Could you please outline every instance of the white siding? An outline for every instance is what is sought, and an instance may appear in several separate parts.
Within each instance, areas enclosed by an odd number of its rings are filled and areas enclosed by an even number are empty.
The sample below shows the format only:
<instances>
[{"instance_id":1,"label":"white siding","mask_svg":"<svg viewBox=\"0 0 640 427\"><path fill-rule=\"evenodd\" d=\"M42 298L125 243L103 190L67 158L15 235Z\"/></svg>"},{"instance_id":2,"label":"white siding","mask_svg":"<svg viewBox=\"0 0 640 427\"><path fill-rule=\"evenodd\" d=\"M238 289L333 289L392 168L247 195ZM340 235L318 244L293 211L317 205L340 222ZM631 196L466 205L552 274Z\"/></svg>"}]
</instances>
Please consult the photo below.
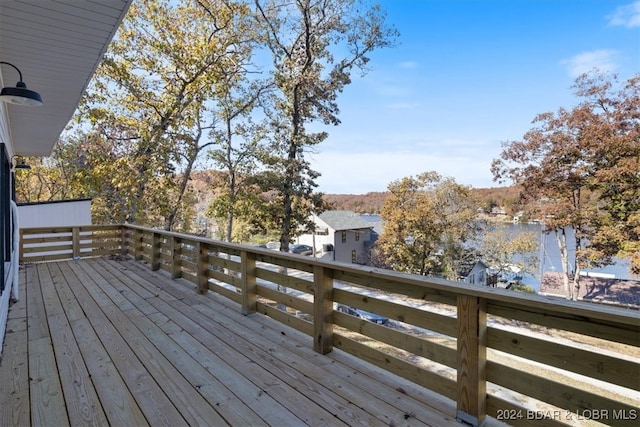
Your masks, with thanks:
<instances>
[{"instance_id":1,"label":"white siding","mask_svg":"<svg viewBox=\"0 0 640 427\"><path fill-rule=\"evenodd\" d=\"M0 141L5 143L7 148L9 159L13 156L14 151L9 129L8 117L7 112L6 103L0 101ZM0 80L0 84L2 84L1 79Z\"/></svg>"},{"instance_id":2,"label":"white siding","mask_svg":"<svg viewBox=\"0 0 640 427\"><path fill-rule=\"evenodd\" d=\"M362 261L362 257L366 254L366 249L365 242L371 241L371 228L366 228L345 230L346 236L346 241L342 242L342 230L335 230L319 217L314 214L312 220L316 223L317 230L327 230L322 234L303 234L296 239L296 243L306 244L313 247L315 241L316 257L331 260L348 263L352 263L354 259L353 253L354 249L356 262ZM327 252L323 251L323 245L330 244L334 246L334 252ZM356 240L356 232L358 235L358 240Z\"/></svg>"},{"instance_id":3,"label":"white siding","mask_svg":"<svg viewBox=\"0 0 640 427\"><path fill-rule=\"evenodd\" d=\"M8 285L0 295L0 356L2 352L9 306L9 297L11 293L11 289ZM7 119L5 103L0 102L0 141L5 143L8 152L9 160L13 154L9 132L8 119ZM5 277L0 277L0 280L5 281L2 283L8 283L8 276L11 270L11 263L5 262Z\"/></svg>"},{"instance_id":4,"label":"white siding","mask_svg":"<svg viewBox=\"0 0 640 427\"><path fill-rule=\"evenodd\" d=\"M335 231L335 260L348 263L353 263L353 251L356 250L356 261L361 261L361 257L365 255L365 242L371 240L371 234L370 229L363 229L359 230L346 230L346 242L342 242L342 231ZM359 233L359 237L356 241L356 233Z\"/></svg>"},{"instance_id":5,"label":"white siding","mask_svg":"<svg viewBox=\"0 0 640 427\"><path fill-rule=\"evenodd\" d=\"M40 227L63 227L91 225L91 200L75 200L73 201L65 201L46 203L41 203L18 206L19 224L21 229L25 228ZM33 244L27 246L31 248L49 246L45 243ZM49 237L54 236L51 234L30 235L30 238L37 237ZM70 251L47 251L48 254L64 254ZM91 243L91 239L81 239L79 243L84 244ZM84 248L80 250L83 253L91 252L91 248ZM58 236L71 236L71 232L59 234ZM79 236L84 236L90 234L90 232L81 232ZM35 256L41 254L36 252L31 254Z\"/></svg>"},{"instance_id":6,"label":"white siding","mask_svg":"<svg viewBox=\"0 0 640 427\"><path fill-rule=\"evenodd\" d=\"M66 226L74 226L91 225L91 200L77 200L75 201L67 201L47 203L30 204L18 206L20 228L43 227Z\"/></svg>"},{"instance_id":7,"label":"white siding","mask_svg":"<svg viewBox=\"0 0 640 427\"><path fill-rule=\"evenodd\" d=\"M334 238L333 234L334 230L329 227L324 221L315 215L313 215L313 219L316 224L317 230L320 230L320 234L316 233L315 235L311 234L303 234L296 239L296 243L308 245L315 248L315 257L330 260L334 260L334 252L327 252L323 251L323 245L329 244L334 245Z\"/></svg>"}]
</instances>

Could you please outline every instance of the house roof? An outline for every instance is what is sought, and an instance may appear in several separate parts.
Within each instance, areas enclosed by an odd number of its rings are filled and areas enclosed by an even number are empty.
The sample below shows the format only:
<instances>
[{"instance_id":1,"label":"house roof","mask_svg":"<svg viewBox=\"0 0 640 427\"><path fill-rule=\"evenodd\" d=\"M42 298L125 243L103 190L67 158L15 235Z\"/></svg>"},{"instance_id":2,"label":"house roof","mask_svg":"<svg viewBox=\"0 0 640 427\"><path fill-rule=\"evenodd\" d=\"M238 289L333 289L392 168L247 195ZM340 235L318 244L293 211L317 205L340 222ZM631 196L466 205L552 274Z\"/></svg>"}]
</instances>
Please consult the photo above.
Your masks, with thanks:
<instances>
[{"instance_id":1,"label":"house roof","mask_svg":"<svg viewBox=\"0 0 640 427\"><path fill-rule=\"evenodd\" d=\"M357 214L351 211L339 210L334 210L330 211L326 211L320 214L319 218L327 224L328 226L337 231L348 230L369 229L373 226L365 221Z\"/></svg>"},{"instance_id":2,"label":"house roof","mask_svg":"<svg viewBox=\"0 0 640 427\"><path fill-rule=\"evenodd\" d=\"M458 273L460 277L464 277L466 278L477 265L481 268L485 269L485 270L489 268L483 261L479 260L473 263L466 263L459 265L458 269Z\"/></svg>"},{"instance_id":3,"label":"house roof","mask_svg":"<svg viewBox=\"0 0 640 427\"><path fill-rule=\"evenodd\" d=\"M55 142L71 118L110 41L116 32L130 5L132 0L50 1L1 0L0 5L0 61L9 62L19 69L28 88L41 94L44 105L39 107L25 107L0 102L0 113L8 118L10 141L1 141L10 143L13 154L29 156L48 156ZM17 71L6 65L0 65L0 76L4 86L14 86L19 79Z\"/></svg>"}]
</instances>

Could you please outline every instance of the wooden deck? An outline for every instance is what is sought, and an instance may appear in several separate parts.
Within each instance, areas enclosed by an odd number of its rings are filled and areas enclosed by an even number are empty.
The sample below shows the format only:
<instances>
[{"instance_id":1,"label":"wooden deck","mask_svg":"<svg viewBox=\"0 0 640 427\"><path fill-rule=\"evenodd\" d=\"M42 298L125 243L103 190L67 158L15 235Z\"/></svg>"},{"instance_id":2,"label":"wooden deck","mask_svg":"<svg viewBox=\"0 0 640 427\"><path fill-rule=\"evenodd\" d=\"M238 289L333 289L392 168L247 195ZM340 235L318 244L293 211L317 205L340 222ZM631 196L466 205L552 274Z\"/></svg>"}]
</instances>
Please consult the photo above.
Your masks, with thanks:
<instances>
[{"instance_id":1,"label":"wooden deck","mask_svg":"<svg viewBox=\"0 0 640 427\"><path fill-rule=\"evenodd\" d=\"M238 305L212 293L199 295L192 284L182 279L174 280L132 260L93 258L87 260L31 264L21 267L21 298L10 310L0 375L0 426L89 425L137 426L148 425L248 426L349 425L377 426L460 425L455 421L456 403L372 366L337 349L324 356L312 351L311 338L260 314L242 316Z\"/></svg>"}]
</instances>

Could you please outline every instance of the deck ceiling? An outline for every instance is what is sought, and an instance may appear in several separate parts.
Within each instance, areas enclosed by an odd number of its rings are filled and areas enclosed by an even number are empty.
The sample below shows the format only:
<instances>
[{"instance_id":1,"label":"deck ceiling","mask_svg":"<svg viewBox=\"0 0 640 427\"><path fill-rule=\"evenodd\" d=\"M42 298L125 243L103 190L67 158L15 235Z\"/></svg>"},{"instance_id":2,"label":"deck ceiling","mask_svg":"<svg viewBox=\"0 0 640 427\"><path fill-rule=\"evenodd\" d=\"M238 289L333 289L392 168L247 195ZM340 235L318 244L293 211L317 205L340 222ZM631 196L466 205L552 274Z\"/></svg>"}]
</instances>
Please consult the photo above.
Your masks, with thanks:
<instances>
[{"instance_id":1,"label":"deck ceiling","mask_svg":"<svg viewBox=\"0 0 640 427\"><path fill-rule=\"evenodd\" d=\"M10 62L20 69L28 88L41 93L45 106L37 107L25 107L2 103L7 109L13 154L29 156L48 156L55 142L71 118L80 100L108 45L133 0L0 0L0 61ZM12 68L2 64L0 71L4 86L14 86L18 79L18 73Z\"/></svg>"}]
</instances>

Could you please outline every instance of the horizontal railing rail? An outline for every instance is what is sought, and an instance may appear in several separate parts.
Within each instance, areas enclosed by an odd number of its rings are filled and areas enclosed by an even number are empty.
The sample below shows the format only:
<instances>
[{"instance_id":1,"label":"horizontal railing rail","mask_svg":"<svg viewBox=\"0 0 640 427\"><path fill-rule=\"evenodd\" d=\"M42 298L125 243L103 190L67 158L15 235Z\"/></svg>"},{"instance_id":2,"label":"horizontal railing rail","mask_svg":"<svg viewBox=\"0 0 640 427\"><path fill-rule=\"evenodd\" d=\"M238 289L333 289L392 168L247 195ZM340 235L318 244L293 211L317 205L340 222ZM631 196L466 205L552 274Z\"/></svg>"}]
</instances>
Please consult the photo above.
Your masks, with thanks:
<instances>
[{"instance_id":1,"label":"horizontal railing rail","mask_svg":"<svg viewBox=\"0 0 640 427\"><path fill-rule=\"evenodd\" d=\"M314 350L324 354L335 347L457 401L457 419L472 425L480 425L488 415L512 425L567 425L579 420L593 420L612 425L633 425L640 418L640 316L637 310L570 301L399 273L357 265L332 262L250 246L228 243L195 236L130 225L24 229L21 233L21 262L34 262L94 256L129 256L149 264L151 269L165 271L173 278L182 278L194 283L198 293L215 292L237 302L245 315L260 312L312 336ZM359 317L344 312L343 307L353 308Z\"/></svg>"}]
</instances>

